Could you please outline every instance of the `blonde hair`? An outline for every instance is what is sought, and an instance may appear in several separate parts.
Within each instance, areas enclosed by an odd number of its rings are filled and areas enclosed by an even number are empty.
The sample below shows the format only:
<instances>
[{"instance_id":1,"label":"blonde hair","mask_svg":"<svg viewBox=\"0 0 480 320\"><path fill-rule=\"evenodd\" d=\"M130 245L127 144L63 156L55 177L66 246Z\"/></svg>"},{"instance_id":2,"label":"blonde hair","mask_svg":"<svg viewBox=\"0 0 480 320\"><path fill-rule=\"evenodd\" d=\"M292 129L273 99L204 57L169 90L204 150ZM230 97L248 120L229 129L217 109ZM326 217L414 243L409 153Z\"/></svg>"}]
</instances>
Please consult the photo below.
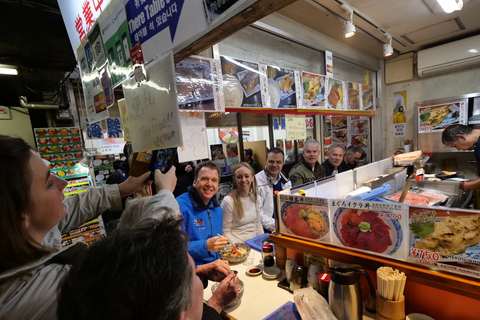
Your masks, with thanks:
<instances>
[{"instance_id":1,"label":"blonde hair","mask_svg":"<svg viewBox=\"0 0 480 320\"><path fill-rule=\"evenodd\" d=\"M234 213L239 221L245 217L245 213L243 203L241 202L241 198L238 192L238 186L236 182L236 172L239 168L244 167L248 168L254 178L250 186L249 196L256 205L257 201L257 196L258 194L257 189L257 184L255 176L255 172L251 165L246 162L241 162L236 165L233 175L233 185L232 189L229 194L233 201Z\"/></svg>"}]
</instances>

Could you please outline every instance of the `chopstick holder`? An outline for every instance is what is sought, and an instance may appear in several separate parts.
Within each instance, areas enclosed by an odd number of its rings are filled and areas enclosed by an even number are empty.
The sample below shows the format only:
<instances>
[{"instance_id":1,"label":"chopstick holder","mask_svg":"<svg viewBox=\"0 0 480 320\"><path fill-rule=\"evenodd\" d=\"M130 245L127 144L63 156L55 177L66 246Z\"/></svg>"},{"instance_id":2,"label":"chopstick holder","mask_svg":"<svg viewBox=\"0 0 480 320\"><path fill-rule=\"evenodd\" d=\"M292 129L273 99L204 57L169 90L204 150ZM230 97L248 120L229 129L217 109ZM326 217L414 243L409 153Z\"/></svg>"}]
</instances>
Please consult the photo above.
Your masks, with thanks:
<instances>
[{"instance_id":1,"label":"chopstick holder","mask_svg":"<svg viewBox=\"0 0 480 320\"><path fill-rule=\"evenodd\" d=\"M393 301L387 300L381 297L377 291L376 300L376 320L405 320L405 300L403 294L398 301Z\"/></svg>"},{"instance_id":2,"label":"chopstick holder","mask_svg":"<svg viewBox=\"0 0 480 320\"><path fill-rule=\"evenodd\" d=\"M406 279L406 277L404 273L389 267L381 267L377 269L377 286L376 309L377 314L376 319L381 320L401 320L405 319L405 300L403 295Z\"/></svg>"}]
</instances>

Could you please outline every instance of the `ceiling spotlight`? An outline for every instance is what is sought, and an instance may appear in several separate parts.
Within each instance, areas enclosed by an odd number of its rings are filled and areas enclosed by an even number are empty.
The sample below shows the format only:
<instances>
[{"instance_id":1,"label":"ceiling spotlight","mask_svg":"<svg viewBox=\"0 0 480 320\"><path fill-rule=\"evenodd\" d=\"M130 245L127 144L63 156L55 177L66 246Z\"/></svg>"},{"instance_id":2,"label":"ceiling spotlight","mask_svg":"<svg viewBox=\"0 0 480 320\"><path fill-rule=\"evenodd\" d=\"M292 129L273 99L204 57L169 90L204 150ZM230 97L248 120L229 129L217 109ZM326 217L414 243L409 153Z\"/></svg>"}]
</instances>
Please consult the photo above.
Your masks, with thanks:
<instances>
[{"instance_id":1,"label":"ceiling spotlight","mask_svg":"<svg viewBox=\"0 0 480 320\"><path fill-rule=\"evenodd\" d=\"M356 30L355 26L352 21L345 21L344 23L344 27L343 29L344 33L344 37L347 38L351 37L355 34Z\"/></svg>"},{"instance_id":2,"label":"ceiling spotlight","mask_svg":"<svg viewBox=\"0 0 480 320\"><path fill-rule=\"evenodd\" d=\"M346 11L349 15L349 20L346 20L344 23L343 32L344 30L344 37L347 38L351 37L355 34L356 30L355 26L353 22L353 9L347 5L346 4L342 4L340 7Z\"/></svg>"},{"instance_id":3,"label":"ceiling spotlight","mask_svg":"<svg viewBox=\"0 0 480 320\"><path fill-rule=\"evenodd\" d=\"M388 34L386 34L387 37L389 41L389 43L383 45L383 53L384 57L388 57L392 55L393 53L392 41L392 37Z\"/></svg>"},{"instance_id":4,"label":"ceiling spotlight","mask_svg":"<svg viewBox=\"0 0 480 320\"><path fill-rule=\"evenodd\" d=\"M445 12L448 13L450 13L454 11L458 11L462 9L463 5L463 0L437 0L437 1Z\"/></svg>"}]
</instances>

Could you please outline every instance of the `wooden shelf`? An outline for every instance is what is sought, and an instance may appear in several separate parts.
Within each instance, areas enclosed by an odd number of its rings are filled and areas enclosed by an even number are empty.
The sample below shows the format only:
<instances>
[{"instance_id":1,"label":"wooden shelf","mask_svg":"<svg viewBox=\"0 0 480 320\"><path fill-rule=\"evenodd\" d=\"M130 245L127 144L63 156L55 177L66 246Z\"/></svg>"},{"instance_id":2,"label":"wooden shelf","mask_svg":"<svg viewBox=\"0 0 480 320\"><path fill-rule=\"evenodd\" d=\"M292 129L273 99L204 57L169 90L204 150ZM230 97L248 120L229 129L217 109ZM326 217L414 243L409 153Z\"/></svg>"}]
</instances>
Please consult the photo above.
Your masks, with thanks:
<instances>
[{"instance_id":1,"label":"wooden shelf","mask_svg":"<svg viewBox=\"0 0 480 320\"><path fill-rule=\"evenodd\" d=\"M480 300L480 279L453 273L445 270L437 269L422 265L361 252L337 246L300 239L288 236L271 234L270 237L276 245L286 247L303 252L312 253L330 259L341 262L355 264L360 264L364 268L373 271L382 266L388 266L398 269L406 274L407 280L428 286L447 291L475 299Z\"/></svg>"}]
</instances>

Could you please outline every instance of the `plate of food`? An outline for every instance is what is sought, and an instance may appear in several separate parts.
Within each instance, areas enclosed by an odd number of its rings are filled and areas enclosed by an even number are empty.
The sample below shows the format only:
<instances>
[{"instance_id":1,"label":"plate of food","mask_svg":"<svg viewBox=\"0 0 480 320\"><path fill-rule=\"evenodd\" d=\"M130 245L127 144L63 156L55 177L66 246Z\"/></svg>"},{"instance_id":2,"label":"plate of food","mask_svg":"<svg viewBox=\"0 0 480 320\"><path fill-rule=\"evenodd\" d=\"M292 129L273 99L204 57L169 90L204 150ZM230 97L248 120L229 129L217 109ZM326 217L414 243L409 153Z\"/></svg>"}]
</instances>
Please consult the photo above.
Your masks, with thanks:
<instances>
[{"instance_id":1,"label":"plate of food","mask_svg":"<svg viewBox=\"0 0 480 320\"><path fill-rule=\"evenodd\" d=\"M281 96L281 100L283 100L292 95L297 91L295 91L294 80L294 75L289 73L288 73L276 79L275 80L280 90Z\"/></svg>"},{"instance_id":2,"label":"plate of food","mask_svg":"<svg viewBox=\"0 0 480 320\"><path fill-rule=\"evenodd\" d=\"M241 262L247 258L249 256L251 248L248 244L242 243L228 243L224 248L219 251L219 254L222 260L225 260L231 262L238 263L236 262Z\"/></svg>"},{"instance_id":3,"label":"plate of food","mask_svg":"<svg viewBox=\"0 0 480 320\"><path fill-rule=\"evenodd\" d=\"M331 109L344 109L344 101L343 86L341 81L337 80L329 79L328 83L327 98L327 107Z\"/></svg>"},{"instance_id":4,"label":"plate of food","mask_svg":"<svg viewBox=\"0 0 480 320\"><path fill-rule=\"evenodd\" d=\"M431 126L435 129L440 129L445 127L459 120L459 108L454 104L447 104L445 105L432 107L425 110L420 116L421 126Z\"/></svg>"},{"instance_id":5,"label":"plate of food","mask_svg":"<svg viewBox=\"0 0 480 320\"><path fill-rule=\"evenodd\" d=\"M318 105L324 100L325 96L325 81L324 76L312 74L304 73L303 76L303 84L302 82L303 87L304 95L303 94L304 105L309 106L314 105Z\"/></svg>"},{"instance_id":6,"label":"plate of food","mask_svg":"<svg viewBox=\"0 0 480 320\"><path fill-rule=\"evenodd\" d=\"M421 222L414 222L409 225L411 232L411 239L412 247L438 254L437 261L445 262L450 261L461 261L476 260L480 261L480 214L473 214L465 216L454 216L438 217Z\"/></svg>"},{"instance_id":7,"label":"plate of food","mask_svg":"<svg viewBox=\"0 0 480 320\"><path fill-rule=\"evenodd\" d=\"M457 172L443 171L440 173L434 176L440 179L446 179L456 177L458 175Z\"/></svg>"},{"instance_id":8,"label":"plate of food","mask_svg":"<svg viewBox=\"0 0 480 320\"><path fill-rule=\"evenodd\" d=\"M248 97L260 91L260 75L258 71L244 70L237 73L238 78L245 95L245 97Z\"/></svg>"},{"instance_id":9,"label":"plate of food","mask_svg":"<svg viewBox=\"0 0 480 320\"><path fill-rule=\"evenodd\" d=\"M211 73L210 66L205 63L188 61L183 61L175 64L175 72L177 91L177 96L179 104L184 104L213 99L213 82L211 78Z\"/></svg>"},{"instance_id":10,"label":"plate of food","mask_svg":"<svg viewBox=\"0 0 480 320\"><path fill-rule=\"evenodd\" d=\"M348 247L370 251L383 254L392 255L400 248L403 240L403 234L400 222L396 219L391 219L387 218L384 212L378 211L348 208L338 208L335 213L333 219L333 229L336 236L342 244Z\"/></svg>"},{"instance_id":11,"label":"plate of food","mask_svg":"<svg viewBox=\"0 0 480 320\"><path fill-rule=\"evenodd\" d=\"M368 89L364 91L363 90L362 97L363 109L366 110L367 110L373 107L373 89Z\"/></svg>"},{"instance_id":12,"label":"plate of food","mask_svg":"<svg viewBox=\"0 0 480 320\"><path fill-rule=\"evenodd\" d=\"M344 116L333 116L332 115L331 120L332 129L335 129L346 128L347 124L347 118Z\"/></svg>"},{"instance_id":13,"label":"plate of food","mask_svg":"<svg viewBox=\"0 0 480 320\"><path fill-rule=\"evenodd\" d=\"M281 218L284 225L290 233L295 235L317 240L324 238L329 233L329 222L327 208L322 206L301 204L290 202L285 202L281 209Z\"/></svg>"}]
</instances>

